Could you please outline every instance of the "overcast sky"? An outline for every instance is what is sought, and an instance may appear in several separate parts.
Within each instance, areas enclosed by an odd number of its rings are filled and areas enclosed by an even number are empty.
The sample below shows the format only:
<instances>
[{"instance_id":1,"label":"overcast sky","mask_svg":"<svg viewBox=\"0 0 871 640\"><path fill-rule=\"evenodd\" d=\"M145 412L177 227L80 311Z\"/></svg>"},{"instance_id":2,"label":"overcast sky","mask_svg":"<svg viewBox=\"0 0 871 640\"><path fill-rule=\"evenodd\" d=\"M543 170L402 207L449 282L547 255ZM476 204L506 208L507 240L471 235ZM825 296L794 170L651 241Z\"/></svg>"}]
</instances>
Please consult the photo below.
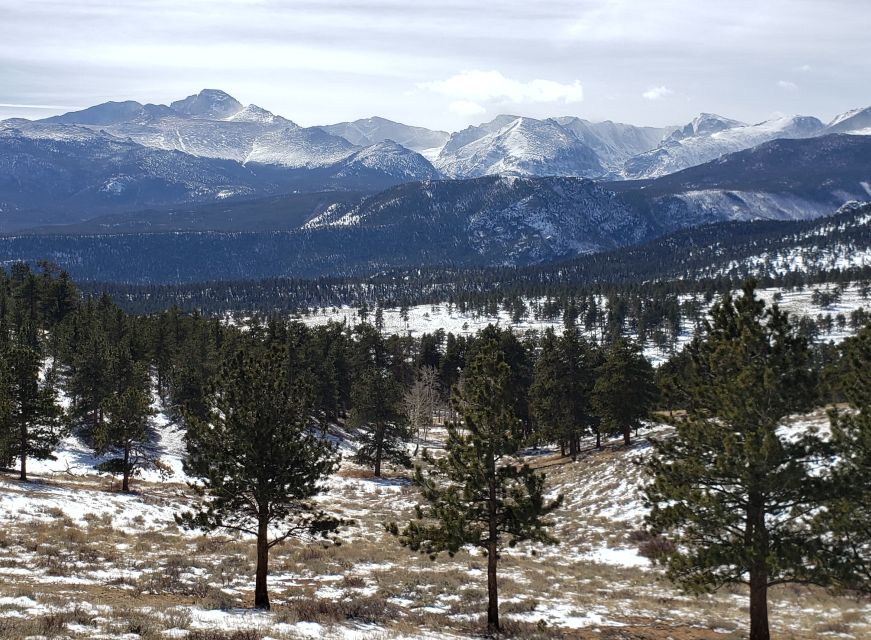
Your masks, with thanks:
<instances>
[{"instance_id":1,"label":"overcast sky","mask_svg":"<svg viewBox=\"0 0 871 640\"><path fill-rule=\"evenodd\" d=\"M44 117L113 99L166 103L206 88L222 88L245 104L254 103L306 126L379 115L411 124L453 130L506 113L538 117L568 115L654 125L680 124L705 111L755 123L777 114L801 113L827 119L851 108L871 104L871 0L503 0L322 0L300 1L244 0L0 0L0 117Z\"/></svg>"}]
</instances>

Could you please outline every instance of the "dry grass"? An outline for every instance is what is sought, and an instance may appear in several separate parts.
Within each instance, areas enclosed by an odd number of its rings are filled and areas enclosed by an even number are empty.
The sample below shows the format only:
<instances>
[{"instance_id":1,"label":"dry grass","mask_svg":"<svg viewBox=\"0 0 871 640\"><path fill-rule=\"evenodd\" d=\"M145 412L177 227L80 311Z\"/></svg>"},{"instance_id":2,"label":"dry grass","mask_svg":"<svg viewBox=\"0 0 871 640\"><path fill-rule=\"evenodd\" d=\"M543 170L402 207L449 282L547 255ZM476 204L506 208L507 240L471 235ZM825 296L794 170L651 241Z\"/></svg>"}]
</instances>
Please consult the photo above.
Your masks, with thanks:
<instances>
[{"instance_id":1,"label":"dry grass","mask_svg":"<svg viewBox=\"0 0 871 640\"><path fill-rule=\"evenodd\" d=\"M444 636L475 637L481 632L486 599L484 558L466 553L434 560L403 550L384 529L384 522L411 519L416 490L396 477L375 482L365 470L348 466L340 474L341 480L323 499L324 506L355 519L341 546L289 542L272 549L270 593L274 609L265 628L260 622L238 630L211 628L196 618L201 611L235 609L249 604L253 588L254 548L250 540L183 534L173 523L130 531L117 526L118 514L88 515L78 524L59 510L47 510L39 521L12 522L0 529L0 597L34 600L38 613L26 604L0 604L0 639L32 636L81 638L135 634L147 640L160 637L169 629L190 629L189 640L247 640L260 637L293 638L292 625L299 622L320 623L326 635L335 627L365 628L370 637ZM613 520L600 514L602 496L631 491L637 475L602 475L626 461L626 452L618 445L599 452L587 452L575 464L550 456L535 459L546 469L551 484L573 492L555 528L560 546L532 549L522 546L505 552L500 563L500 591L506 635L521 638L590 638L651 640L736 639L746 634L747 598L742 588L697 598L685 596L664 582L658 570L601 564L584 558L585 553L603 544L615 548L656 547L656 541L639 535L637 522ZM771 614L774 637L792 640L832 637L860 639L871 637L868 602L851 600L814 589L783 587L771 591ZM144 500L178 500L182 487L138 484ZM571 617L600 616L583 629L559 628L551 614L558 610ZM99 483L78 480L53 482L92 491L105 490Z\"/></svg>"}]
</instances>

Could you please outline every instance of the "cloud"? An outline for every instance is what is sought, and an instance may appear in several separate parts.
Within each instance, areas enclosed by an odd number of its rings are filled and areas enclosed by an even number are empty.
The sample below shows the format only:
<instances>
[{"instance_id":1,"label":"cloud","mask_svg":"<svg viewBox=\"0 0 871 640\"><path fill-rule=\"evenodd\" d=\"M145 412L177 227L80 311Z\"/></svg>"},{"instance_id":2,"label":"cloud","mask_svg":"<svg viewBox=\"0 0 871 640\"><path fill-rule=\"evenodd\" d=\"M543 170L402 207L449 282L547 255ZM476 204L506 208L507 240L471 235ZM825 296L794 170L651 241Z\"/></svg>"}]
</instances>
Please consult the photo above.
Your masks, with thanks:
<instances>
[{"instance_id":1,"label":"cloud","mask_svg":"<svg viewBox=\"0 0 871 640\"><path fill-rule=\"evenodd\" d=\"M645 99L654 101L661 100L675 92L663 85L656 87L654 87L642 93L642 97Z\"/></svg>"},{"instance_id":2,"label":"cloud","mask_svg":"<svg viewBox=\"0 0 871 640\"><path fill-rule=\"evenodd\" d=\"M57 110L68 110L77 109L78 107L65 106L61 105L28 104L14 103L0 103L0 108L9 108L32 109Z\"/></svg>"},{"instance_id":3,"label":"cloud","mask_svg":"<svg viewBox=\"0 0 871 640\"><path fill-rule=\"evenodd\" d=\"M443 80L418 83L418 88L435 92L455 99L459 102L476 103L492 101L508 101L516 103L549 103L554 102L573 103L583 101L584 96L582 84L577 80L569 84L560 83L552 80L536 79L525 82L509 78L497 71L466 70Z\"/></svg>"},{"instance_id":4,"label":"cloud","mask_svg":"<svg viewBox=\"0 0 871 640\"><path fill-rule=\"evenodd\" d=\"M465 100L452 101L448 106L449 110L460 115L467 116L478 115L486 112L486 108L476 102Z\"/></svg>"},{"instance_id":5,"label":"cloud","mask_svg":"<svg viewBox=\"0 0 871 640\"><path fill-rule=\"evenodd\" d=\"M808 64L805 64L798 67L797 66L797 71L804 73L808 73L808 72L812 71L812 66Z\"/></svg>"},{"instance_id":6,"label":"cloud","mask_svg":"<svg viewBox=\"0 0 871 640\"><path fill-rule=\"evenodd\" d=\"M798 85L790 81L783 80L779 80L776 84L780 88L787 91L795 91L798 89Z\"/></svg>"}]
</instances>

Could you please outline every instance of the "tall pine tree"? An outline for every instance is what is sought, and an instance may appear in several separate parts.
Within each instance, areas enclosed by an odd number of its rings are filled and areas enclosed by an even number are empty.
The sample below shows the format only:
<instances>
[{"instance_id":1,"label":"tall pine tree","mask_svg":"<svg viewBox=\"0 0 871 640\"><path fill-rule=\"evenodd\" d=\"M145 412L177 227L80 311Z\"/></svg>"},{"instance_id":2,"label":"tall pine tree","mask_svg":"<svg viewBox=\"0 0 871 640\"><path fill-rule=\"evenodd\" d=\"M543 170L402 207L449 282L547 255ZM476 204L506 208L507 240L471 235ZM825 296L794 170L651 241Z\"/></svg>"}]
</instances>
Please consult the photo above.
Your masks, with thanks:
<instances>
[{"instance_id":1,"label":"tall pine tree","mask_svg":"<svg viewBox=\"0 0 871 640\"><path fill-rule=\"evenodd\" d=\"M677 420L675 435L655 443L648 470L652 480L645 493L652 508L647 520L652 533L663 534L675 543L675 550L662 558L670 578L686 589L697 592L713 591L727 584L747 584L750 589L750 640L769 640L768 588L778 584L822 580L815 554L818 540L808 524L808 516L818 503L820 483L807 469L819 450L809 438L789 439L779 429L788 415L811 408L815 393L808 343L796 334L785 313L755 298L755 284L749 281L737 301L728 295L711 310L712 319L689 347L690 361L681 395L687 399L686 418Z\"/></svg>"},{"instance_id":2,"label":"tall pine tree","mask_svg":"<svg viewBox=\"0 0 871 640\"><path fill-rule=\"evenodd\" d=\"M265 351L250 343L224 365L213 393L208 397L209 411L206 420L191 415L188 436L188 456L184 470L201 481L193 486L206 497L201 511L180 514L177 519L184 526L207 530L224 529L255 536L257 553L254 606L259 609L270 609L267 581L270 549L291 537L328 536L340 525L339 521L324 514L310 499L322 490L320 483L337 467L338 457L333 446L315 435L308 423L311 408L286 381L287 354L278 347Z\"/></svg>"},{"instance_id":3,"label":"tall pine tree","mask_svg":"<svg viewBox=\"0 0 871 640\"><path fill-rule=\"evenodd\" d=\"M631 431L638 428L642 419L647 416L655 401L657 393L652 366L643 355L638 344L623 337L616 337L607 349L604 361L599 368L593 392L593 404L601 422L602 429L611 433L622 433L625 446L631 445Z\"/></svg>"},{"instance_id":4,"label":"tall pine tree","mask_svg":"<svg viewBox=\"0 0 871 640\"><path fill-rule=\"evenodd\" d=\"M834 409L830 411L831 431L831 449L835 462L830 468L830 485L826 492L825 508L816 516L815 527L821 539L827 542L825 564L833 570L835 580L844 587L867 592L871 591L871 326L866 326L854 337L844 341L842 371L839 377L839 385L850 407L848 411Z\"/></svg>"},{"instance_id":5,"label":"tall pine tree","mask_svg":"<svg viewBox=\"0 0 871 640\"><path fill-rule=\"evenodd\" d=\"M592 430L595 424L592 406L592 394L595 382L595 372L598 361L592 346L585 342L574 327L567 328L559 338L549 329L542 339L541 352L535 364L530 392L530 403L533 415L547 437L560 443L564 453L566 445L573 460L577 455L581 437Z\"/></svg>"},{"instance_id":6,"label":"tall pine tree","mask_svg":"<svg viewBox=\"0 0 871 640\"><path fill-rule=\"evenodd\" d=\"M14 333L3 356L7 364L6 376L7 384L6 398L7 412L6 422L7 437L3 438L18 460L21 480L27 481L27 464L29 459L54 459L53 453L63 434L60 422L61 410L56 401L56 390L53 371L42 372L43 356L38 332L32 323L25 321L18 331Z\"/></svg>"},{"instance_id":7,"label":"tall pine tree","mask_svg":"<svg viewBox=\"0 0 871 640\"><path fill-rule=\"evenodd\" d=\"M147 442L149 420L155 413L151 407L150 382L144 366L133 362L127 350L123 349L115 361L126 366L117 367L116 378L120 384L114 393L103 402L103 409L106 419L100 423L94 433L94 447L97 454L114 453L115 457L101 464L99 469L122 475L122 491L130 492L129 480L139 470L153 464L157 457L148 451Z\"/></svg>"},{"instance_id":8,"label":"tall pine tree","mask_svg":"<svg viewBox=\"0 0 871 640\"><path fill-rule=\"evenodd\" d=\"M358 447L355 457L355 462L372 466L375 476L381 476L383 462L388 461L405 466L410 464L410 457L407 450L407 444L411 438L411 432L402 404L405 391L395 375L395 367L398 359L388 351L382 336L369 325L362 325L357 328L358 334L356 372L351 388L351 409L349 423L358 429Z\"/></svg>"},{"instance_id":9,"label":"tall pine tree","mask_svg":"<svg viewBox=\"0 0 871 640\"><path fill-rule=\"evenodd\" d=\"M499 344L494 339L480 345L465 372L453 399L463 425L449 425L445 456L435 457L425 450L423 458L426 466L418 466L414 477L427 504L418 507L418 519L400 530L395 523L388 527L404 546L433 556L445 550L452 556L467 544L483 549L488 559L487 581L488 593L487 622L490 633L500 630L498 599L498 558L503 547L522 541L557 542L546 532L551 523L547 517L561 504L561 498L549 502L544 496L545 478L518 459L517 454L522 444L522 422L514 411L510 370Z\"/></svg>"}]
</instances>

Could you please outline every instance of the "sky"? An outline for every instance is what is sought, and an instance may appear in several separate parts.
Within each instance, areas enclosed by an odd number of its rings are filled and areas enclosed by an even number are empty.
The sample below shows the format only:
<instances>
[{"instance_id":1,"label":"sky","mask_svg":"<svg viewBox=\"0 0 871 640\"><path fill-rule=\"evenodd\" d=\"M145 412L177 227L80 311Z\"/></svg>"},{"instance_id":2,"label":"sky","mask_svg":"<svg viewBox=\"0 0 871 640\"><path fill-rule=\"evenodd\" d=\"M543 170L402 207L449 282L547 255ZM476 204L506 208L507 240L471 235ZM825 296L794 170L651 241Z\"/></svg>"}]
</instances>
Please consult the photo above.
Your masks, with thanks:
<instances>
[{"instance_id":1,"label":"sky","mask_svg":"<svg viewBox=\"0 0 871 640\"><path fill-rule=\"evenodd\" d=\"M685 123L701 112L711 112L751 123L786 114L815 115L826 121L842 111L871 104L871 0L667 0L290 0L0 0L0 117L41 118L111 100L167 103L207 88L223 89L245 104L253 103L309 127L377 115L406 123L453 131L506 113L535 117L568 115L656 126Z\"/></svg>"}]
</instances>

